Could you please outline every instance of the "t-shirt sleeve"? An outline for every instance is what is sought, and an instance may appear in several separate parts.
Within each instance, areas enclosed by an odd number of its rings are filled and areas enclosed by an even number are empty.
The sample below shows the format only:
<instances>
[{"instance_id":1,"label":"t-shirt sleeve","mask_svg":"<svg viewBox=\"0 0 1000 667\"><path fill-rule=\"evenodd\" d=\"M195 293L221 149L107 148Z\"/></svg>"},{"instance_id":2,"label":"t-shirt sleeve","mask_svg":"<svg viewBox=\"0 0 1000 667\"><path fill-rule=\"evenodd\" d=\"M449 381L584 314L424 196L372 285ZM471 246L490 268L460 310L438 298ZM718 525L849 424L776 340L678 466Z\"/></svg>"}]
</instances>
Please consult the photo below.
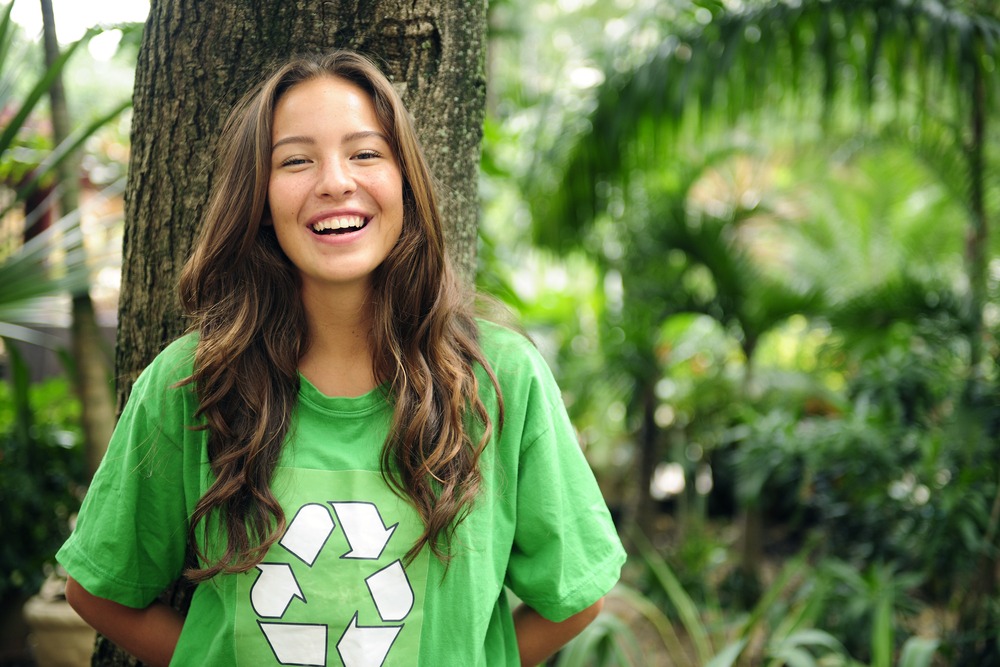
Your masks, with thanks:
<instances>
[{"instance_id":1,"label":"t-shirt sleeve","mask_svg":"<svg viewBox=\"0 0 1000 667\"><path fill-rule=\"evenodd\" d=\"M567 415L560 392L544 361L532 347L527 353L535 369L525 408L525 437L518 467L515 535L507 576L507 586L523 601L549 620L558 622L590 606L611 589L618 580L625 555L605 502Z\"/></svg>"},{"instance_id":2,"label":"t-shirt sleeve","mask_svg":"<svg viewBox=\"0 0 1000 667\"><path fill-rule=\"evenodd\" d=\"M186 414L184 396L191 388L172 386L185 375L177 373L176 347L157 358L136 381L130 398L118 422L106 453L83 502L73 533L57 554L57 559L71 576L92 594L132 607L146 607L183 571L187 537L187 507L184 476L185 457L200 454L183 450Z\"/></svg>"}]
</instances>

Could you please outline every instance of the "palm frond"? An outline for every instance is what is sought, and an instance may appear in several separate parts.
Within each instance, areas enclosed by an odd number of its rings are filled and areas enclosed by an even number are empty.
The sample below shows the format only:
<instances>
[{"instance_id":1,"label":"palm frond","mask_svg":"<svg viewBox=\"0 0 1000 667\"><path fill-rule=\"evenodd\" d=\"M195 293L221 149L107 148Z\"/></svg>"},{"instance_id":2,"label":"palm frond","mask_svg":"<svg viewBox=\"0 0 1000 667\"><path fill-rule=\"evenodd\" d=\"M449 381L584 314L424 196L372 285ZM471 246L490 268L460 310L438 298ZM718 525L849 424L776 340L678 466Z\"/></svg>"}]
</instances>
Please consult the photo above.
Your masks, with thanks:
<instances>
[{"instance_id":1,"label":"palm frond","mask_svg":"<svg viewBox=\"0 0 1000 667\"><path fill-rule=\"evenodd\" d=\"M880 99L895 104L889 118L905 109L916 123L927 114L955 118L957 127L972 98L973 77L983 76L988 97L999 91L1000 22L991 16L967 14L932 0L831 0L823 2L774 1L737 11L719 13L710 24L692 32L667 35L660 46L641 66L626 72L609 71L596 94L596 106L578 134L560 140L559 152L540 155L539 159L562 165L555 180L538 179L532 198L539 225L589 225L607 203L607 184L625 179L639 157L663 166L669 162L670 141L682 129L759 110L809 113L820 108L829 123L836 121L838 99L848 99L873 112Z\"/></svg>"},{"instance_id":2,"label":"palm frond","mask_svg":"<svg viewBox=\"0 0 1000 667\"><path fill-rule=\"evenodd\" d=\"M42 75L20 103L18 109L0 134L0 154L6 151L12 144L16 136L41 99L47 94L56 78L60 75L68 61L79 48L84 45L96 34L100 32L100 28L90 28L81 39L73 43L62 52L59 57ZM0 62L0 76L8 76L10 62Z\"/></svg>"},{"instance_id":3,"label":"palm frond","mask_svg":"<svg viewBox=\"0 0 1000 667\"><path fill-rule=\"evenodd\" d=\"M30 325L48 323L51 318L52 297L61 294L75 294L87 289L90 281L89 257L84 244L84 233L79 221L85 211L78 209L66 215L12 253L0 259L0 325L3 336L36 344L49 345L52 341L38 331L31 329ZM124 187L123 179L103 190L92 202L91 206L121 193Z\"/></svg>"},{"instance_id":4,"label":"palm frond","mask_svg":"<svg viewBox=\"0 0 1000 667\"><path fill-rule=\"evenodd\" d=\"M834 326L846 330L875 331L884 330L896 322L914 322L922 318L927 319L940 317L948 320L961 321L963 310L963 300L944 284L902 272L879 285L871 286L863 292L830 307L826 315Z\"/></svg>"},{"instance_id":5,"label":"palm frond","mask_svg":"<svg viewBox=\"0 0 1000 667\"><path fill-rule=\"evenodd\" d=\"M88 123L77 128L62 142L51 151L32 171L30 177L18 186L15 191L15 195L5 207L0 208L0 218L25 201L31 194L35 192L42 182L56 172L59 166L83 147L86 141L131 106L131 99L119 104L111 110L97 116Z\"/></svg>"}]
</instances>

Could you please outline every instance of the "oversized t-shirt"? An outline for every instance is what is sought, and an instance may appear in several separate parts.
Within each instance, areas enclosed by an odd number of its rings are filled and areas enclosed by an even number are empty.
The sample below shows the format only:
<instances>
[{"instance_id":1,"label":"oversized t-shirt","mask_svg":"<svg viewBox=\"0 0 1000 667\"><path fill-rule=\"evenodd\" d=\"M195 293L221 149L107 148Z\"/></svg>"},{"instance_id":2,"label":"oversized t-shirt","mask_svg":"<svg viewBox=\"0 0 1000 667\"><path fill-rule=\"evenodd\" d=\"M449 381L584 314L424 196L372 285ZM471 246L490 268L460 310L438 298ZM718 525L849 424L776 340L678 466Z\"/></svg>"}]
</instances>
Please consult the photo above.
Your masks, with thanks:
<instances>
[{"instance_id":1,"label":"oversized t-shirt","mask_svg":"<svg viewBox=\"0 0 1000 667\"><path fill-rule=\"evenodd\" d=\"M560 621L591 605L616 583L625 556L597 484L582 454L551 373L536 349L521 335L490 323L480 323L482 348L500 383L505 407L502 432L495 432L481 459L482 485L470 512L454 533L447 566L425 549L411 562L403 558L423 530L416 510L387 486L380 472L380 455L392 418L391 401L378 389L357 398L327 397L302 377L299 398L272 487L286 514L286 529L260 564L247 573L217 576L196 588L172 665L506 666L520 664L506 588L549 620ZM196 338L191 334L169 345L140 376L79 514L76 529L57 556L70 575L92 594L134 607L148 606L183 571L189 515L212 480L204 431L194 429L197 399L192 386L174 386L191 374ZM478 370L483 400L497 424L497 402L486 374Z\"/></svg>"}]
</instances>

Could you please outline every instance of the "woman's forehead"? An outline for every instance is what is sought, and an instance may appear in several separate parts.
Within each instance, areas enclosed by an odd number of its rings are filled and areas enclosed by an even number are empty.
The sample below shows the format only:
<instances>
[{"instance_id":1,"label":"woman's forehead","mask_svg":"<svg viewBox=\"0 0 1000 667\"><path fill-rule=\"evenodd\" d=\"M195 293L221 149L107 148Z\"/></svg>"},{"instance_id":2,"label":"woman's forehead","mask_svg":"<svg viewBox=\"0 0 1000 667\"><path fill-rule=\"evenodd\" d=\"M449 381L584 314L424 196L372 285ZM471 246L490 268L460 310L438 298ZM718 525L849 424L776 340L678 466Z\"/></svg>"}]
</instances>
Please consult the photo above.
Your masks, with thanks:
<instances>
[{"instance_id":1,"label":"woman's forehead","mask_svg":"<svg viewBox=\"0 0 1000 667\"><path fill-rule=\"evenodd\" d=\"M288 89L275 104L272 120L272 136L276 141L277 135L292 129L297 133L334 129L346 132L355 132L359 130L373 130L386 133L371 97L364 89L352 82L338 77L324 76L301 82Z\"/></svg>"}]
</instances>

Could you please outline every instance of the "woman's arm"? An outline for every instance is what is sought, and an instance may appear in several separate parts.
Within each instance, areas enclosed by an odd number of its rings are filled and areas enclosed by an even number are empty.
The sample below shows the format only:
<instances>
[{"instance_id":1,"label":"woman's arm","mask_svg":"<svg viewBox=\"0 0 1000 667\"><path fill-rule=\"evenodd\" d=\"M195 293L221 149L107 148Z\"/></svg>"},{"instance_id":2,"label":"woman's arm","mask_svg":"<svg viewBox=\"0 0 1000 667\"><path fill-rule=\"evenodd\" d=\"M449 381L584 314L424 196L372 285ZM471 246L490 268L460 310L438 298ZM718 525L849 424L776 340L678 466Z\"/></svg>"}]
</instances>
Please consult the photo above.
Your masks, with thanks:
<instances>
[{"instance_id":1,"label":"woman's arm","mask_svg":"<svg viewBox=\"0 0 1000 667\"><path fill-rule=\"evenodd\" d=\"M540 664L577 635L596 618L603 606L603 597L596 603L563 621L558 623L547 620L527 605L521 604L513 612L514 623L522 667L533 667Z\"/></svg>"},{"instance_id":2,"label":"woman's arm","mask_svg":"<svg viewBox=\"0 0 1000 667\"><path fill-rule=\"evenodd\" d=\"M148 607L139 609L128 607L109 600L92 595L77 582L69 577L66 587L66 598L72 608L89 624L106 637L142 661L154 667L167 666L174 652L183 624L183 617L173 609L163 603L155 602Z\"/></svg>"}]
</instances>

